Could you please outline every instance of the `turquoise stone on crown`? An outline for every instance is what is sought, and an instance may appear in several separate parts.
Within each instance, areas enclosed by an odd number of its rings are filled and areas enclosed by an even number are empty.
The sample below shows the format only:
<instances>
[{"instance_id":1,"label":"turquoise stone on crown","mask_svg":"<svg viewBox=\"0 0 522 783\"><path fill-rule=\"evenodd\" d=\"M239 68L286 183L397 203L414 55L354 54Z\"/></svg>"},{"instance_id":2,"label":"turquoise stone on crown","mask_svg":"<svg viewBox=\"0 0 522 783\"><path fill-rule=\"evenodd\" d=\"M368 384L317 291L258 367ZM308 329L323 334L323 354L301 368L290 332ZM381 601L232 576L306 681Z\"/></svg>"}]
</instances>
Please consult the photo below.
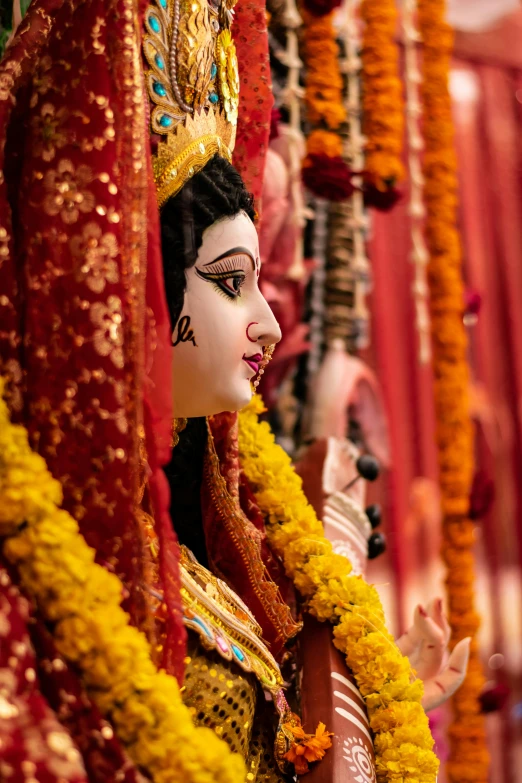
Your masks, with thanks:
<instances>
[{"instance_id":1,"label":"turquoise stone on crown","mask_svg":"<svg viewBox=\"0 0 522 783\"><path fill-rule=\"evenodd\" d=\"M218 102L219 98L218 94L214 92L212 92L209 96L209 100L210 100L212 104L216 104Z\"/></svg>"},{"instance_id":2,"label":"turquoise stone on crown","mask_svg":"<svg viewBox=\"0 0 522 783\"><path fill-rule=\"evenodd\" d=\"M165 88L162 84L158 82L154 82L153 87L154 92L160 97L165 97L167 93L166 89Z\"/></svg>"},{"instance_id":3,"label":"turquoise stone on crown","mask_svg":"<svg viewBox=\"0 0 522 783\"><path fill-rule=\"evenodd\" d=\"M204 632L209 638L213 639L213 635L210 629L209 628L199 617L195 616L193 620Z\"/></svg>"},{"instance_id":4,"label":"turquoise stone on crown","mask_svg":"<svg viewBox=\"0 0 522 783\"><path fill-rule=\"evenodd\" d=\"M165 9L167 8L167 0L159 0L159 2L162 8Z\"/></svg>"},{"instance_id":5,"label":"turquoise stone on crown","mask_svg":"<svg viewBox=\"0 0 522 783\"><path fill-rule=\"evenodd\" d=\"M217 72L217 67L216 63L212 63L211 70L211 77L213 80L216 76Z\"/></svg>"},{"instance_id":6,"label":"turquoise stone on crown","mask_svg":"<svg viewBox=\"0 0 522 783\"><path fill-rule=\"evenodd\" d=\"M155 15L151 14L150 14L148 19L149 21L150 26L155 33L159 33L161 29L161 27L160 23L158 19Z\"/></svg>"},{"instance_id":7,"label":"turquoise stone on crown","mask_svg":"<svg viewBox=\"0 0 522 783\"><path fill-rule=\"evenodd\" d=\"M173 121L169 116L164 114L165 115L162 115L159 121L159 124L164 128L168 128L172 125Z\"/></svg>"},{"instance_id":8,"label":"turquoise stone on crown","mask_svg":"<svg viewBox=\"0 0 522 783\"><path fill-rule=\"evenodd\" d=\"M164 70L165 66L164 60L163 59L159 53L158 52L155 56L155 62L158 68L162 70Z\"/></svg>"}]
</instances>

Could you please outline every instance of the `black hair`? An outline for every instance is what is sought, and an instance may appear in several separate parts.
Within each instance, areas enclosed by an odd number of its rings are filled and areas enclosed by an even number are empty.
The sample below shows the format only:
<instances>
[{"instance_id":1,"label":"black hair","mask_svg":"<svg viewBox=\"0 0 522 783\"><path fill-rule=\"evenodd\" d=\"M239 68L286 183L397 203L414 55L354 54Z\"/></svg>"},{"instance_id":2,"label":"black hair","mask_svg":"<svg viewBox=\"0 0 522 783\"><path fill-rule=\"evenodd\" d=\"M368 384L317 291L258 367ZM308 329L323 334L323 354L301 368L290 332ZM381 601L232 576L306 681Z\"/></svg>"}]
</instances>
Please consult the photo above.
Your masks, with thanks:
<instances>
[{"instance_id":1,"label":"black hair","mask_svg":"<svg viewBox=\"0 0 522 783\"><path fill-rule=\"evenodd\" d=\"M201 565L208 567L208 561L202 517L201 500L201 487L203 476L207 431L206 418L190 418L185 429L179 433L179 444L173 449L170 463L163 468L170 487L171 499L170 512L172 523L180 543L188 547Z\"/></svg>"},{"instance_id":2,"label":"black hair","mask_svg":"<svg viewBox=\"0 0 522 783\"><path fill-rule=\"evenodd\" d=\"M248 192L239 173L226 159L216 155L210 159L203 169L192 177L176 195L168 199L161 212L161 238L165 287L172 328L175 326L182 310L186 285L185 270L194 264L203 240L203 232L220 219L234 216L243 210L253 221L255 214L252 195Z\"/></svg>"},{"instance_id":3,"label":"black hair","mask_svg":"<svg viewBox=\"0 0 522 783\"><path fill-rule=\"evenodd\" d=\"M160 214L163 265L166 295L173 329L182 311L186 285L185 270L194 264L203 240L203 232L221 218L233 217L243 210L253 221L255 214L252 196L247 191L241 177L234 167L222 157L214 156L201 171L194 175L184 186L181 191L167 201ZM201 513L200 489L202 480L204 454L207 437L206 422L204 418L190 419L185 430L181 432L179 444L173 450L171 462L164 468L171 490L171 517L180 542L190 548L202 565L208 565Z\"/></svg>"}]
</instances>

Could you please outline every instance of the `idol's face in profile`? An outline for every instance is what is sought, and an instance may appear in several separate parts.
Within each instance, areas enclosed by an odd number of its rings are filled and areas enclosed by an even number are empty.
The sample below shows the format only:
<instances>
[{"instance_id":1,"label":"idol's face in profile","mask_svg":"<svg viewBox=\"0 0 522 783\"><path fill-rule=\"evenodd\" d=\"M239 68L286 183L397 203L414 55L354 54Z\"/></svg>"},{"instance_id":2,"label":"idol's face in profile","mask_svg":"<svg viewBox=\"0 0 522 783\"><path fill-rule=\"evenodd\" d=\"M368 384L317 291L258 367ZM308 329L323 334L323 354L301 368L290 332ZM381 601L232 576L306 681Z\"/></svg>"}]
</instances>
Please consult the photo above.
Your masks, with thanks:
<instances>
[{"instance_id":1,"label":"idol's face in profile","mask_svg":"<svg viewBox=\"0 0 522 783\"><path fill-rule=\"evenodd\" d=\"M183 309L172 335L173 353L174 416L187 418L210 415L225 411L238 411L250 401L252 394L251 381L257 373L263 356L263 348L281 340L280 327L259 288L260 259L257 232L250 218L242 211L232 218L226 218L216 222L204 232L196 263L186 271L187 284Z\"/></svg>"}]
</instances>

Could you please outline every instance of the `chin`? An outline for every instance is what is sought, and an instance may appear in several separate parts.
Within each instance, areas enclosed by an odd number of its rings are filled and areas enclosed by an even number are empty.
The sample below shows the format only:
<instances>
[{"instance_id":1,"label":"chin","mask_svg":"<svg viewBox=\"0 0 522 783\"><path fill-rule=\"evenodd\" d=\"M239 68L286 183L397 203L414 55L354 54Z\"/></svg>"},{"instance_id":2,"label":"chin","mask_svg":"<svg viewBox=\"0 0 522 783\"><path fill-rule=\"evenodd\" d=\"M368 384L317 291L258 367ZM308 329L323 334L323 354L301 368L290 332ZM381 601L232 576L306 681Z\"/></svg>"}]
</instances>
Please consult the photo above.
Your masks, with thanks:
<instances>
[{"instance_id":1,"label":"chin","mask_svg":"<svg viewBox=\"0 0 522 783\"><path fill-rule=\"evenodd\" d=\"M234 395L230 394L227 399L222 401L223 404L220 412L234 412L239 411L245 407L252 399L253 393L250 381L246 381L246 382L234 390Z\"/></svg>"}]
</instances>

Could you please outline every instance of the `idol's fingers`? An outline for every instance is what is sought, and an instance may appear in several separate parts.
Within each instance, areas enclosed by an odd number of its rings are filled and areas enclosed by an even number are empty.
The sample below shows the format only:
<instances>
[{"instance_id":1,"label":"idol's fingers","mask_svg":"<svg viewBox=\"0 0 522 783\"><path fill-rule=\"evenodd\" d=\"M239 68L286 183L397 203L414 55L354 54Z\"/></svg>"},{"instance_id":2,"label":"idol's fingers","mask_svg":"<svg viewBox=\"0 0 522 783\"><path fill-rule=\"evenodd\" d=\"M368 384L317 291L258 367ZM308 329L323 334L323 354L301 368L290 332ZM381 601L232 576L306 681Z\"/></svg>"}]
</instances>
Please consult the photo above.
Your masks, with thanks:
<instances>
[{"instance_id":1,"label":"idol's fingers","mask_svg":"<svg viewBox=\"0 0 522 783\"><path fill-rule=\"evenodd\" d=\"M452 696L462 683L466 675L469 657L471 637L467 637L459 642L455 647L449 658L448 662L442 672L435 677L425 681L425 690L422 702L423 707L427 711L434 709Z\"/></svg>"}]
</instances>

